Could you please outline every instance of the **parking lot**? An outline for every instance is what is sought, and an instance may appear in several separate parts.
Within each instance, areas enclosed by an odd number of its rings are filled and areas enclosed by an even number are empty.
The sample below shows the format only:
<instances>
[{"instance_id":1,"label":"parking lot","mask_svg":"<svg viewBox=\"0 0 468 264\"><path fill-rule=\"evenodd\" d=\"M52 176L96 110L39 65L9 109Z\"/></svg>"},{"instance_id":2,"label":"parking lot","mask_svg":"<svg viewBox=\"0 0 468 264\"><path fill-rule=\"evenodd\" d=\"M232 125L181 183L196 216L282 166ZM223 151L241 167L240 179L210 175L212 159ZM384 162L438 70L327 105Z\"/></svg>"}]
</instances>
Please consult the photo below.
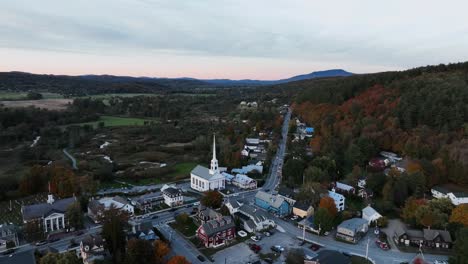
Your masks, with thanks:
<instances>
[{"instance_id":1,"label":"parking lot","mask_svg":"<svg viewBox=\"0 0 468 264\"><path fill-rule=\"evenodd\" d=\"M299 247L299 241L294 239L289 235L276 230L275 233L268 237L263 234L261 240L256 242L250 239L246 241L220 251L213 255L215 263L244 264L246 263L255 261L259 259L259 255L260 254L273 253L271 249L272 246L279 245L285 248L285 250L278 260L274 263L282 263L284 260L286 255L289 248L295 248ZM258 255L250 249L248 245L250 243L254 243L262 247ZM253 234L249 234L249 237L254 235Z\"/></svg>"}]
</instances>

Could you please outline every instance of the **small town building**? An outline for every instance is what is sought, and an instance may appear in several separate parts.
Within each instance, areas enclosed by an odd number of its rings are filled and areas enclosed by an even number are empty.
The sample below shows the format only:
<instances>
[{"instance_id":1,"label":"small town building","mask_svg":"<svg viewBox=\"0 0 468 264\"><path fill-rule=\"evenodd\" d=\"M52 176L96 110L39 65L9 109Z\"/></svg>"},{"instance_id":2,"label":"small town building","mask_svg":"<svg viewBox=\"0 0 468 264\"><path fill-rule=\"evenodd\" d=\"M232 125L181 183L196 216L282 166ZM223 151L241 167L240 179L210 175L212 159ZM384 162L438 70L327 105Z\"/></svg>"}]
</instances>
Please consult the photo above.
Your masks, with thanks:
<instances>
[{"instance_id":1,"label":"small town building","mask_svg":"<svg viewBox=\"0 0 468 264\"><path fill-rule=\"evenodd\" d=\"M272 221L266 212L249 205L245 204L239 207L234 215L241 221L241 225L246 232L252 233L261 231L277 226L273 220Z\"/></svg>"},{"instance_id":2,"label":"small town building","mask_svg":"<svg viewBox=\"0 0 468 264\"><path fill-rule=\"evenodd\" d=\"M269 212L279 216L279 217L283 217L288 215L290 214L292 210L292 206L282 197L278 195L278 196L273 195L262 191L258 191L255 197L255 204L260 207L268 211Z\"/></svg>"},{"instance_id":3,"label":"small town building","mask_svg":"<svg viewBox=\"0 0 468 264\"><path fill-rule=\"evenodd\" d=\"M239 188L248 190L257 188L257 181L251 178L246 175L242 174L237 174L232 178L231 183L233 185L239 187Z\"/></svg>"},{"instance_id":4,"label":"small town building","mask_svg":"<svg viewBox=\"0 0 468 264\"><path fill-rule=\"evenodd\" d=\"M201 205L199 205L198 210L196 216L197 220L201 223L205 223L212 220L222 217L222 215L214 210L208 207Z\"/></svg>"},{"instance_id":5,"label":"small town building","mask_svg":"<svg viewBox=\"0 0 468 264\"><path fill-rule=\"evenodd\" d=\"M343 211L345 207L345 198L344 196L340 194L335 192L333 188L332 191L328 191L328 196L334 200L338 212Z\"/></svg>"},{"instance_id":6,"label":"small town building","mask_svg":"<svg viewBox=\"0 0 468 264\"><path fill-rule=\"evenodd\" d=\"M295 198L296 194L293 189L283 186L281 186L278 191L278 196L284 198L292 207L296 202Z\"/></svg>"},{"instance_id":7,"label":"small town building","mask_svg":"<svg viewBox=\"0 0 468 264\"><path fill-rule=\"evenodd\" d=\"M336 237L343 240L354 243L356 243L367 233L368 229L368 224L367 220L360 218L352 218L342 222L337 228L337 230Z\"/></svg>"},{"instance_id":8,"label":"small town building","mask_svg":"<svg viewBox=\"0 0 468 264\"><path fill-rule=\"evenodd\" d=\"M164 197L164 203L170 207L178 206L182 205L184 200L183 199L182 191L178 188L170 186L171 187L169 187L162 189L163 199Z\"/></svg>"},{"instance_id":9,"label":"small town building","mask_svg":"<svg viewBox=\"0 0 468 264\"><path fill-rule=\"evenodd\" d=\"M445 230L429 229L418 230L414 229L407 229L403 223L401 223L396 226L393 236L394 242L398 245L418 247L423 246L433 248L440 248L447 249L452 247L453 242L451 236L449 232Z\"/></svg>"},{"instance_id":10,"label":"small town building","mask_svg":"<svg viewBox=\"0 0 468 264\"><path fill-rule=\"evenodd\" d=\"M201 165L197 165L191 172L191 188L198 191L203 192L210 190L221 190L225 189L225 178L222 174L218 166L218 161L216 158L216 152L215 135L213 138L213 156L211 162L210 168L209 169Z\"/></svg>"},{"instance_id":11,"label":"small town building","mask_svg":"<svg viewBox=\"0 0 468 264\"><path fill-rule=\"evenodd\" d=\"M344 183L340 182L336 182L334 186L335 190L338 192L346 193L350 193L354 194L355 193L355 189L354 187Z\"/></svg>"},{"instance_id":12,"label":"small town building","mask_svg":"<svg viewBox=\"0 0 468 264\"><path fill-rule=\"evenodd\" d=\"M449 198L453 205L458 206L456 205L464 204L468 203L468 192L453 190L456 188L450 188L442 186L433 186L435 187L431 188L431 193L433 197L438 199L443 198Z\"/></svg>"},{"instance_id":13,"label":"small town building","mask_svg":"<svg viewBox=\"0 0 468 264\"><path fill-rule=\"evenodd\" d=\"M21 209L24 223L36 221L40 222L43 227L45 233L61 231L65 230L67 226L67 222L65 218L65 214L68 207L78 200L74 197L67 198L55 200L54 196L49 193L47 203L36 204L24 206L23 205Z\"/></svg>"},{"instance_id":14,"label":"small town building","mask_svg":"<svg viewBox=\"0 0 468 264\"><path fill-rule=\"evenodd\" d=\"M376 210L369 205L363 209L362 212L362 218L367 221L368 221L368 224L372 224L371 223L376 221L383 216L376 211Z\"/></svg>"},{"instance_id":15,"label":"small town building","mask_svg":"<svg viewBox=\"0 0 468 264\"><path fill-rule=\"evenodd\" d=\"M19 244L17 229L16 225L12 224L6 224L6 223L0 225L0 250L2 250L6 249L7 245L7 243L11 241L14 245L14 246L18 246Z\"/></svg>"},{"instance_id":16,"label":"small town building","mask_svg":"<svg viewBox=\"0 0 468 264\"><path fill-rule=\"evenodd\" d=\"M129 239L131 238L135 238L149 241L153 241L159 239L159 237L155 234L152 223L150 222L143 222L141 223L131 223L132 229L130 234L129 235Z\"/></svg>"},{"instance_id":17,"label":"small town building","mask_svg":"<svg viewBox=\"0 0 468 264\"><path fill-rule=\"evenodd\" d=\"M104 246L105 246L105 239L103 239L99 234L96 234L92 235L88 235L84 237L80 243L80 254L84 264L93 264L96 260L100 260L104 259L107 253Z\"/></svg>"},{"instance_id":18,"label":"small town building","mask_svg":"<svg viewBox=\"0 0 468 264\"><path fill-rule=\"evenodd\" d=\"M314 208L309 204L311 203L303 202L296 202L293 207L293 209L292 213L297 216L303 218L313 215L314 212Z\"/></svg>"},{"instance_id":19,"label":"small town building","mask_svg":"<svg viewBox=\"0 0 468 264\"><path fill-rule=\"evenodd\" d=\"M214 247L218 247L227 244L231 240L235 239L235 224L233 220L230 216L225 216L215 219L211 220L199 226L197 230L197 236L201 240L205 247L209 248Z\"/></svg>"},{"instance_id":20,"label":"small town building","mask_svg":"<svg viewBox=\"0 0 468 264\"><path fill-rule=\"evenodd\" d=\"M89 202L88 207L88 216L96 223L100 222L103 215L104 211L113 208L127 213L130 215L134 215L134 206L130 204L127 200L119 196L115 196L113 197L105 197L98 200L93 200Z\"/></svg>"},{"instance_id":21,"label":"small town building","mask_svg":"<svg viewBox=\"0 0 468 264\"><path fill-rule=\"evenodd\" d=\"M29 250L22 251L16 252L16 253L9 256L1 257L0 258L0 264L36 264L36 261L35 250L31 249Z\"/></svg>"}]
</instances>

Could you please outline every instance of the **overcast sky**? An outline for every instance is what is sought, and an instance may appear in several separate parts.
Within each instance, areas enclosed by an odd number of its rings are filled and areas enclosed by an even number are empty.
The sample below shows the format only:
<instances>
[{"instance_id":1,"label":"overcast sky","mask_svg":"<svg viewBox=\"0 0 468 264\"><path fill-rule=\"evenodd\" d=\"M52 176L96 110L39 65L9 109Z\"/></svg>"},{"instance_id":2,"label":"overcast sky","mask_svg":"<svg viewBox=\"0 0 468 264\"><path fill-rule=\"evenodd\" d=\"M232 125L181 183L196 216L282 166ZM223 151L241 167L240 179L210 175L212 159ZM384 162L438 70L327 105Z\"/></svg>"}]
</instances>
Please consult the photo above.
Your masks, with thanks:
<instances>
[{"instance_id":1,"label":"overcast sky","mask_svg":"<svg viewBox=\"0 0 468 264\"><path fill-rule=\"evenodd\" d=\"M396 0L389 1L363 0L324 1L312 0L299 1L261 0L182 0L83 0L75 1L53 0L1 0L0 5L0 71L25 71L39 73L70 74L105 74L165 77L232 78L277 79L319 70L339 68L358 73L405 69L423 65L464 61L468 60L468 1Z\"/></svg>"}]
</instances>

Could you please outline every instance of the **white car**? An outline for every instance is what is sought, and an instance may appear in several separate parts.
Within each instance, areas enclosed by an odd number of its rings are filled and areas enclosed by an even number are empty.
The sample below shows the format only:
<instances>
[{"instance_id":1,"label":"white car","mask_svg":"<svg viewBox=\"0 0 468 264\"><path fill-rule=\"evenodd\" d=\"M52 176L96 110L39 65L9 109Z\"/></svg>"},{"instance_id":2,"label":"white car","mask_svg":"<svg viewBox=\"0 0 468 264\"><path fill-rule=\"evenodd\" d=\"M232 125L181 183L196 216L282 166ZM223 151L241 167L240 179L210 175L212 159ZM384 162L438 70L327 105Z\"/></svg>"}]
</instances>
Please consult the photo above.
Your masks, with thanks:
<instances>
[{"instance_id":1,"label":"white car","mask_svg":"<svg viewBox=\"0 0 468 264\"><path fill-rule=\"evenodd\" d=\"M245 231L241 230L239 232L238 230L238 235L241 237L246 237L247 235L247 233Z\"/></svg>"},{"instance_id":2,"label":"white car","mask_svg":"<svg viewBox=\"0 0 468 264\"><path fill-rule=\"evenodd\" d=\"M448 264L448 262L443 260L435 260L434 264Z\"/></svg>"},{"instance_id":3,"label":"white car","mask_svg":"<svg viewBox=\"0 0 468 264\"><path fill-rule=\"evenodd\" d=\"M261 239L257 236L252 236L251 239L252 240L256 242L257 242Z\"/></svg>"}]
</instances>

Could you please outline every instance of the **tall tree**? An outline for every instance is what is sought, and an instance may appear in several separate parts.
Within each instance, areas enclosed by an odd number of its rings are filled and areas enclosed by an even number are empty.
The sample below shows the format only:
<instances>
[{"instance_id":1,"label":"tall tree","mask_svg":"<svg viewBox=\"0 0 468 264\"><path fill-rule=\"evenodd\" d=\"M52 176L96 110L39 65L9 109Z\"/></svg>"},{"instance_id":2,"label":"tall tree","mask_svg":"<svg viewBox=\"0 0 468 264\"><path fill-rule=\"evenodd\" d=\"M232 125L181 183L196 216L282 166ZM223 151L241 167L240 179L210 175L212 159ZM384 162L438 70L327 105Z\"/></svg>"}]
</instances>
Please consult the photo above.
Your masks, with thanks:
<instances>
[{"instance_id":1,"label":"tall tree","mask_svg":"<svg viewBox=\"0 0 468 264\"><path fill-rule=\"evenodd\" d=\"M122 263L125 255L125 251L126 237L124 230L125 226L127 225L128 215L117 209L113 207L109 208L111 209L103 211L103 219L102 235L106 242L107 247L112 255L113 263Z\"/></svg>"},{"instance_id":2,"label":"tall tree","mask_svg":"<svg viewBox=\"0 0 468 264\"><path fill-rule=\"evenodd\" d=\"M204 192L204 195L200 201L202 205L215 209L220 208L222 204L223 200L223 198L222 194L217 191L213 190L212 190Z\"/></svg>"},{"instance_id":3,"label":"tall tree","mask_svg":"<svg viewBox=\"0 0 468 264\"><path fill-rule=\"evenodd\" d=\"M174 256L166 263L169 264L190 264L190 262L183 256Z\"/></svg>"},{"instance_id":4,"label":"tall tree","mask_svg":"<svg viewBox=\"0 0 468 264\"><path fill-rule=\"evenodd\" d=\"M315 212L314 219L314 228L318 230L320 229L321 234L323 234L323 233L331 230L333 226L334 217L332 216L326 208L320 208Z\"/></svg>"},{"instance_id":5,"label":"tall tree","mask_svg":"<svg viewBox=\"0 0 468 264\"><path fill-rule=\"evenodd\" d=\"M152 264L154 261L154 253L153 248L150 242L149 241L140 239L133 238L128 241L127 246L127 252L126 256L125 263L130 264L136 263L143 264Z\"/></svg>"},{"instance_id":6,"label":"tall tree","mask_svg":"<svg viewBox=\"0 0 468 264\"><path fill-rule=\"evenodd\" d=\"M450 264L467 264L468 262L468 228L463 228L458 232L454 247L454 255L449 259Z\"/></svg>"},{"instance_id":7,"label":"tall tree","mask_svg":"<svg viewBox=\"0 0 468 264\"><path fill-rule=\"evenodd\" d=\"M80 229L82 228L84 223L83 214L81 210L81 207L80 202L77 201L72 204L68 206L65 216L65 220L66 218L68 222L70 227L72 227L76 229Z\"/></svg>"},{"instance_id":8,"label":"tall tree","mask_svg":"<svg viewBox=\"0 0 468 264\"><path fill-rule=\"evenodd\" d=\"M460 204L452 210L449 221L453 223L458 223L462 224L466 227L468 227L468 204Z\"/></svg>"}]
</instances>

